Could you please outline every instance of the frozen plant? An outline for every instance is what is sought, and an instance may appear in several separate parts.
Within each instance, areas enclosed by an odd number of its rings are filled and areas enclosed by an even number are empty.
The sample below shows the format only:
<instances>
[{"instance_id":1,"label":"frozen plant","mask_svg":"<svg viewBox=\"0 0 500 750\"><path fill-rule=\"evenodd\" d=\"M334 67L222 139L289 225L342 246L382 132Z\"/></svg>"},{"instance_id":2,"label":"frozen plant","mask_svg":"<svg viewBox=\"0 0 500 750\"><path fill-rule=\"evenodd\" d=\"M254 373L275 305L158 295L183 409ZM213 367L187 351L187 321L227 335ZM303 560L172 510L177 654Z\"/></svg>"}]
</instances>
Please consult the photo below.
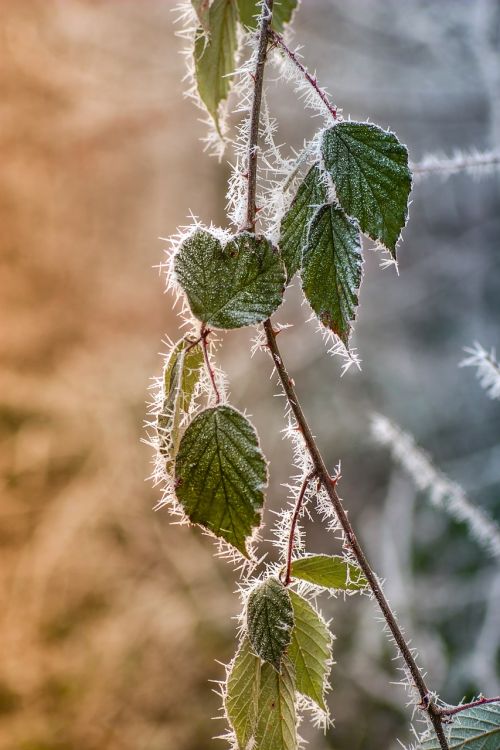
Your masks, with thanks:
<instances>
[{"instance_id":1,"label":"frozen plant","mask_svg":"<svg viewBox=\"0 0 500 750\"><path fill-rule=\"evenodd\" d=\"M284 37L299 0L194 0L181 6L182 34L188 42L188 92L205 112L210 126L207 144L219 154L229 145L235 155L228 191L228 213L233 232L193 222L172 239L166 268L167 283L180 307L182 335L170 348L151 412L152 441L156 450L154 478L163 485L163 500L182 522L196 524L216 540L218 553L232 560L240 574L241 610L237 648L220 689L230 746L239 750L295 750L303 744L298 732L305 711L312 713L315 724L328 728L331 723L325 696L329 688L333 633L315 603L321 592L346 595L366 594L374 600L401 661L410 700L429 725L418 744L425 750L457 748L455 738L472 729L482 743L467 749L495 750L500 734L500 699L479 699L470 705L448 706L432 691L355 533L338 492L340 468L327 467L304 414L277 340L281 329L272 319L292 278L299 273L305 298L333 353L344 353L346 365L359 361L349 342L356 315L363 270L362 234L370 238L391 264L396 264L397 249L407 218L412 179L407 150L394 133L372 123L347 120ZM269 563L257 555L269 469L255 429L246 415L229 404L225 378L214 363L217 333L247 326L259 327L254 347L269 353L286 403L286 434L293 440L295 464L289 486L290 502L278 516L274 529L278 559ZM265 96L264 73L269 62L282 82L290 81L305 107L321 117L321 125L302 153L288 159L275 141L276 125ZM319 517L326 532L342 540L343 555L314 554L306 546L300 523L304 513ZM232 128L229 110L241 118Z\"/></svg>"}]
</instances>

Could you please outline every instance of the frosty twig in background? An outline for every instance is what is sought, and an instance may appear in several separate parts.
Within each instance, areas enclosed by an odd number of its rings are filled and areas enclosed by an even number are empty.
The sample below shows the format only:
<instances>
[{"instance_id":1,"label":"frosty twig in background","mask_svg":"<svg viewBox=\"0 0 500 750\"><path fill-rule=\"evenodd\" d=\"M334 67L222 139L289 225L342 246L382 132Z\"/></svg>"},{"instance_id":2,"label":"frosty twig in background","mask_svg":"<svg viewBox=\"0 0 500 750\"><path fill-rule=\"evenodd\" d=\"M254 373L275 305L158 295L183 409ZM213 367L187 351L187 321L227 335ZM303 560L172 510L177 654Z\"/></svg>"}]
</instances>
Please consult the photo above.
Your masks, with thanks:
<instances>
[{"instance_id":1,"label":"frosty twig in background","mask_svg":"<svg viewBox=\"0 0 500 750\"><path fill-rule=\"evenodd\" d=\"M434 174L437 174L445 177L462 172L474 177L479 177L492 172L500 167L500 153L496 151L491 151L487 152L473 152L469 153L457 152L451 157L435 155L427 155L419 162L412 164L412 170L414 175L419 178Z\"/></svg>"},{"instance_id":2,"label":"frosty twig in background","mask_svg":"<svg viewBox=\"0 0 500 750\"><path fill-rule=\"evenodd\" d=\"M500 399L500 365L496 358L495 350L493 348L488 353L477 341L473 347L463 350L470 355L460 363L460 367L475 367L477 377L482 388L484 388L490 398L495 399Z\"/></svg>"},{"instance_id":3,"label":"frosty twig in background","mask_svg":"<svg viewBox=\"0 0 500 750\"><path fill-rule=\"evenodd\" d=\"M419 489L425 492L433 505L444 510L457 521L466 523L472 535L490 555L500 560L500 529L487 513L470 502L463 489L435 467L430 458L416 443L412 437L381 415L374 415L372 423L372 432L377 442L389 448L393 457L406 471Z\"/></svg>"}]
</instances>

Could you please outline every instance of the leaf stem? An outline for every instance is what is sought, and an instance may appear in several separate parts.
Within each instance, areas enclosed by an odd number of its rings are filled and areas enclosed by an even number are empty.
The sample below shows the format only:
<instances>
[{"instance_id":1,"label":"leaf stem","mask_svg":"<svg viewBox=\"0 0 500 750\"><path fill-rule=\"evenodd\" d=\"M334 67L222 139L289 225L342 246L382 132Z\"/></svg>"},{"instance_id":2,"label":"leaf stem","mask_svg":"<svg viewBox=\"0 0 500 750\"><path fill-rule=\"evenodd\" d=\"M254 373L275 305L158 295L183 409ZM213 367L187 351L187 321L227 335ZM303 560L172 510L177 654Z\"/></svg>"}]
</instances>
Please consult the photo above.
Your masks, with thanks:
<instances>
[{"instance_id":1,"label":"leaf stem","mask_svg":"<svg viewBox=\"0 0 500 750\"><path fill-rule=\"evenodd\" d=\"M285 53L302 74L309 84L310 84L329 112L335 121L338 116L337 108L331 103L325 91L319 85L315 76L311 75L299 59L297 53L290 49L280 34L269 28L268 34L270 39L285 52Z\"/></svg>"},{"instance_id":2,"label":"leaf stem","mask_svg":"<svg viewBox=\"0 0 500 750\"><path fill-rule=\"evenodd\" d=\"M360 566L379 605L391 633L406 664L421 698L421 708L427 712L440 744L441 750L450 750L445 736L439 707L435 704L410 648L405 639L382 589L380 582L374 573L356 536L335 487L336 479L332 480L301 407L292 381L283 362L276 340L277 334L273 328L271 320L267 319L263 324L268 346L290 407L304 438L316 474L323 485L331 501L350 547ZM337 117L336 109L328 102L325 95L293 52L287 48L281 36L270 30L270 25L272 20L273 0L264 0L259 25L259 42L254 75L254 88L250 122L250 130L248 148L247 227L250 231L255 231L256 206L255 201L257 182L257 151L264 72L267 50L268 38L274 39L281 46L317 91L333 117Z\"/></svg>"},{"instance_id":3,"label":"leaf stem","mask_svg":"<svg viewBox=\"0 0 500 750\"><path fill-rule=\"evenodd\" d=\"M304 477L296 503L290 525L287 553L287 559L284 585L288 586L292 579L291 574L292 558L294 543L295 531L302 507L306 491L310 481L315 477L316 471L312 470Z\"/></svg>"},{"instance_id":4,"label":"leaf stem","mask_svg":"<svg viewBox=\"0 0 500 750\"><path fill-rule=\"evenodd\" d=\"M441 707L440 712L441 716L449 717L457 714L465 710L473 708L487 704L496 703L500 703L500 696L489 699L482 697L475 701L450 708Z\"/></svg>"},{"instance_id":5,"label":"leaf stem","mask_svg":"<svg viewBox=\"0 0 500 750\"><path fill-rule=\"evenodd\" d=\"M214 369L211 364L208 349L207 339L211 332L211 330L207 328L202 324L200 335L200 340L202 347L205 365L207 371L209 375L215 398L216 405L220 404L221 399L220 397L220 393L217 386Z\"/></svg>"}]
</instances>

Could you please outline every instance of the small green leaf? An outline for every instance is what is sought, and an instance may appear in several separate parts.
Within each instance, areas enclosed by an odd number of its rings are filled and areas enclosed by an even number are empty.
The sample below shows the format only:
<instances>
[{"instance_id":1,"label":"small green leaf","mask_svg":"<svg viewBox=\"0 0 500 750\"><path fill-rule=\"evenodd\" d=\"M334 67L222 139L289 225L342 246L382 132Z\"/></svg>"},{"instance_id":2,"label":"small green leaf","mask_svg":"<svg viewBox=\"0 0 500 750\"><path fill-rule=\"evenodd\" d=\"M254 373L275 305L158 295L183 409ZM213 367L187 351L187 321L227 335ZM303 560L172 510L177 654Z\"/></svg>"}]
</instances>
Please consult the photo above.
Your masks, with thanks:
<instances>
[{"instance_id":1,"label":"small green leaf","mask_svg":"<svg viewBox=\"0 0 500 750\"><path fill-rule=\"evenodd\" d=\"M249 638L253 648L262 659L272 664L275 669L279 671L284 653L291 641L291 634L294 622L292 605L290 599L289 592L277 578L268 578L253 589L249 597L247 607L247 626Z\"/></svg>"},{"instance_id":2,"label":"small green leaf","mask_svg":"<svg viewBox=\"0 0 500 750\"><path fill-rule=\"evenodd\" d=\"M267 469L265 460L259 447L255 430L249 421L239 412L231 407L224 405L207 409L197 415L187 428L181 440L175 463L176 495L186 514L193 523L199 524L238 549L244 556L248 556L246 545L247 538L260 523L264 499L263 490L267 483Z\"/></svg>"},{"instance_id":3,"label":"small green leaf","mask_svg":"<svg viewBox=\"0 0 500 750\"><path fill-rule=\"evenodd\" d=\"M261 669L260 690L258 708L258 717L253 750L296 750L298 745L296 728L297 724L295 704L295 684L293 667L287 656L282 659L282 669L280 674L268 663L263 664Z\"/></svg>"},{"instance_id":4,"label":"small green leaf","mask_svg":"<svg viewBox=\"0 0 500 750\"><path fill-rule=\"evenodd\" d=\"M164 368L163 379L163 402L161 410L157 418L157 425L160 452L167 460L167 470L171 469L172 460L177 452L180 438L180 427L183 414L188 414L195 389L200 377L204 361L202 349L199 344L195 344L188 338L182 338L173 348Z\"/></svg>"},{"instance_id":5,"label":"small green leaf","mask_svg":"<svg viewBox=\"0 0 500 750\"><path fill-rule=\"evenodd\" d=\"M194 50L195 73L198 91L200 97L213 119L219 132L219 104L227 98L231 85L231 76L234 71L237 40L236 26L237 22L237 13L234 0L214 0L208 11L208 16L202 15L206 26L199 29L196 34Z\"/></svg>"},{"instance_id":6,"label":"small green leaf","mask_svg":"<svg viewBox=\"0 0 500 750\"><path fill-rule=\"evenodd\" d=\"M349 563L339 556L319 555L311 555L296 559L292 563L291 571L292 577L298 578L323 588L349 590L359 590L367 587L367 582L360 568L353 563Z\"/></svg>"},{"instance_id":7,"label":"small green leaf","mask_svg":"<svg viewBox=\"0 0 500 750\"><path fill-rule=\"evenodd\" d=\"M209 12L210 0L191 0L191 4L195 11L199 22L204 30L208 32L209 30Z\"/></svg>"},{"instance_id":8,"label":"small green leaf","mask_svg":"<svg viewBox=\"0 0 500 750\"><path fill-rule=\"evenodd\" d=\"M212 328L231 329L254 324L266 320L282 302L285 281L284 267L278 253L267 239L247 232L241 232L223 246L217 237L205 230L198 229L183 242L174 259L174 266L177 279L186 294L193 315Z\"/></svg>"},{"instance_id":9,"label":"small green leaf","mask_svg":"<svg viewBox=\"0 0 500 750\"><path fill-rule=\"evenodd\" d=\"M347 346L356 307L358 303L358 292L362 275L362 261L359 231L354 222L347 217L338 205L323 205L316 213L311 222L302 260L302 284L306 298L322 323L336 333L343 342Z\"/></svg>"},{"instance_id":10,"label":"small green leaf","mask_svg":"<svg viewBox=\"0 0 500 750\"><path fill-rule=\"evenodd\" d=\"M297 7L298 0L274 0L273 11L272 28L277 32L282 33L285 25L291 21L293 13ZM246 27L254 30L257 26L261 11L261 6L259 0L237 0L240 22Z\"/></svg>"},{"instance_id":11,"label":"small green leaf","mask_svg":"<svg viewBox=\"0 0 500 750\"><path fill-rule=\"evenodd\" d=\"M311 220L319 207L328 201L328 190L325 180L325 174L316 163L311 168L300 185L289 209L281 221L279 247L284 262L287 270L287 284L301 265L302 253L307 237Z\"/></svg>"},{"instance_id":12,"label":"small green leaf","mask_svg":"<svg viewBox=\"0 0 500 750\"><path fill-rule=\"evenodd\" d=\"M296 681L296 687L299 692L315 701L323 711L327 711L324 699L325 685L331 662L331 651L332 637L325 623L308 601L299 596L295 592L289 591L292 604L295 624L292 633L292 638L288 653L295 669Z\"/></svg>"},{"instance_id":13,"label":"small green leaf","mask_svg":"<svg viewBox=\"0 0 500 750\"><path fill-rule=\"evenodd\" d=\"M225 700L225 707L228 719L235 733L239 750L246 750L249 742L254 733L256 724L259 698L261 669L261 659L252 652L249 639L245 637L242 641L233 662L228 676Z\"/></svg>"},{"instance_id":14,"label":"small green leaf","mask_svg":"<svg viewBox=\"0 0 500 750\"><path fill-rule=\"evenodd\" d=\"M464 710L454 716L451 724L444 726L445 735L447 739L449 750L498 750L500 746L500 703L491 703ZM429 729L422 741L420 746L421 750L440 750L440 744L433 730Z\"/></svg>"},{"instance_id":15,"label":"small green leaf","mask_svg":"<svg viewBox=\"0 0 500 750\"><path fill-rule=\"evenodd\" d=\"M396 246L408 214L408 200L411 187L411 173L408 166L408 152L393 133L387 132L372 124L352 122L340 122L324 132L321 147L325 167L330 173L335 185L337 198L345 212L358 221L362 231L373 239L381 242L396 258Z\"/></svg>"}]
</instances>

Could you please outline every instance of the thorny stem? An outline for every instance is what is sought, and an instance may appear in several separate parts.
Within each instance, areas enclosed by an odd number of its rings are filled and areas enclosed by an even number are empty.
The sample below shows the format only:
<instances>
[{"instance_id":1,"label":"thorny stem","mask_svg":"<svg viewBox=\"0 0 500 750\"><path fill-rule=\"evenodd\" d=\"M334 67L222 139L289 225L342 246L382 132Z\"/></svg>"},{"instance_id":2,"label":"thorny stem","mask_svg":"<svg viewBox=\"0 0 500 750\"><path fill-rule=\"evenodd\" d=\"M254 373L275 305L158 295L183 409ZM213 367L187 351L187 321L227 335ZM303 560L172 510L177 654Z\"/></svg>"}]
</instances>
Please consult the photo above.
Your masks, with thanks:
<instances>
[{"instance_id":1,"label":"thorny stem","mask_svg":"<svg viewBox=\"0 0 500 750\"><path fill-rule=\"evenodd\" d=\"M391 633L406 664L421 698L420 707L428 713L442 750L450 750L443 730L440 708L435 704L410 648L405 639L382 589L380 582L374 573L356 536L335 487L336 482L332 480L298 400L293 383L283 362L276 340L276 333L269 318L263 325L269 349L289 404L301 431L316 474L323 485L331 501L348 543L361 568L378 603ZM248 148L247 228L254 232L256 211L255 202L257 179L257 150L264 71L273 5L273 0L269 0L263 3L259 27L259 41L254 78L254 90L250 122L250 132ZM312 85L317 89L317 84L298 60L290 57L304 73ZM271 31L271 37L280 43L281 37Z\"/></svg>"},{"instance_id":2,"label":"thorny stem","mask_svg":"<svg viewBox=\"0 0 500 750\"><path fill-rule=\"evenodd\" d=\"M304 77L312 87L327 109L330 113L334 120L336 120L338 115L337 109L330 101L325 91L318 85L316 77L310 74L305 66L303 65L295 52L291 50L285 42L282 36L273 30L271 28L268 32L269 38L284 51L287 56L300 71Z\"/></svg>"},{"instance_id":3,"label":"thorny stem","mask_svg":"<svg viewBox=\"0 0 500 750\"><path fill-rule=\"evenodd\" d=\"M257 166L258 150L258 143L264 72L268 41L268 34L272 17L273 5L273 0L263 0L259 31L259 42L254 77L253 98L250 119L250 128L248 148L248 169L246 227L249 232L255 232L256 214Z\"/></svg>"},{"instance_id":4,"label":"thorny stem","mask_svg":"<svg viewBox=\"0 0 500 750\"><path fill-rule=\"evenodd\" d=\"M344 533L348 544L367 580L371 590L379 605L388 627L406 664L421 698L420 708L426 710L433 725L442 750L449 750L442 725L440 708L432 701L431 695L410 648L397 622L394 614L385 596L380 583L370 565L362 547L358 541L336 489L334 480L332 480L298 400L293 383L283 362L276 340L276 334L269 319L264 324L267 343L289 404L302 434L315 471L328 495Z\"/></svg>"},{"instance_id":5,"label":"thorny stem","mask_svg":"<svg viewBox=\"0 0 500 750\"><path fill-rule=\"evenodd\" d=\"M487 704L496 703L500 703L500 696L489 699L482 697L475 701L450 708L446 708L442 707L440 711L441 716L446 717L452 716L457 714L465 710L473 708Z\"/></svg>"},{"instance_id":6,"label":"thorny stem","mask_svg":"<svg viewBox=\"0 0 500 750\"><path fill-rule=\"evenodd\" d=\"M211 332L211 330L207 328L202 324L200 335L200 339L202 347L205 365L207 371L209 375L215 398L216 405L218 405L221 400L219 391L217 386L214 369L211 364L208 349L207 339Z\"/></svg>"},{"instance_id":7,"label":"thorny stem","mask_svg":"<svg viewBox=\"0 0 500 750\"><path fill-rule=\"evenodd\" d=\"M289 585L292 579L291 575L292 559L296 526L299 518L306 491L310 481L315 477L317 471L313 470L304 477L301 487L295 506L290 525L287 553L287 559L284 583L285 587Z\"/></svg>"}]
</instances>

